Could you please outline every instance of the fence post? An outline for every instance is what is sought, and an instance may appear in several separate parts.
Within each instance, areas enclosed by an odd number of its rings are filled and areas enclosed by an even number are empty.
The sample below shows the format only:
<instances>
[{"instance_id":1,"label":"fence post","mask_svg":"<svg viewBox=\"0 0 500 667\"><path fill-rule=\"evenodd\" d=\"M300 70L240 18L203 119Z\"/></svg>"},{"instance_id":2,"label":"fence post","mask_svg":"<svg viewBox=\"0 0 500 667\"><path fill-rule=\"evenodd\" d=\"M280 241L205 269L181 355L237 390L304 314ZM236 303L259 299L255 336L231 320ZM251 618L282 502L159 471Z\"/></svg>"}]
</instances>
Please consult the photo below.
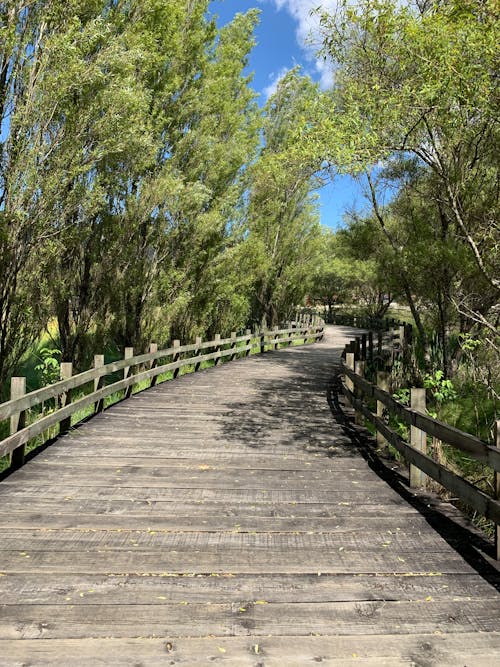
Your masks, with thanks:
<instances>
[{"instance_id":1,"label":"fence post","mask_svg":"<svg viewBox=\"0 0 500 667\"><path fill-rule=\"evenodd\" d=\"M361 337L361 359L366 362L367 356L367 334L363 333Z\"/></svg>"},{"instance_id":2,"label":"fence post","mask_svg":"<svg viewBox=\"0 0 500 667\"><path fill-rule=\"evenodd\" d=\"M219 355L221 350L220 339L221 341L221 334L215 334L214 340L215 344L215 352ZM214 363L215 366L219 365L220 361L220 357L221 356L216 356Z\"/></svg>"},{"instance_id":3,"label":"fence post","mask_svg":"<svg viewBox=\"0 0 500 667\"><path fill-rule=\"evenodd\" d=\"M245 335L247 336L246 343L246 347L249 348L251 344L251 329L246 329ZM246 350L246 355L247 357L250 356L251 352L250 348Z\"/></svg>"},{"instance_id":4,"label":"fence post","mask_svg":"<svg viewBox=\"0 0 500 667\"><path fill-rule=\"evenodd\" d=\"M97 369L103 367L105 363L104 357L103 353L98 355L94 355L94 369ZM94 392L96 392L104 386L104 376L94 378ZM104 406L104 400L102 399L97 401L94 405L94 412L96 413L102 411Z\"/></svg>"},{"instance_id":5,"label":"fence post","mask_svg":"<svg viewBox=\"0 0 500 667\"><path fill-rule=\"evenodd\" d=\"M377 371L377 386L382 390L388 392L389 390L389 382L390 374L382 371ZM388 444L386 440L381 433L377 429L376 439L378 448L381 450L385 450ZM376 405L376 416L383 419L385 406L382 402L377 400Z\"/></svg>"},{"instance_id":6,"label":"fence post","mask_svg":"<svg viewBox=\"0 0 500 667\"><path fill-rule=\"evenodd\" d=\"M373 364L374 353L373 336L373 331L369 331L368 334L368 358L371 364Z\"/></svg>"},{"instance_id":7,"label":"fence post","mask_svg":"<svg viewBox=\"0 0 500 667\"><path fill-rule=\"evenodd\" d=\"M26 377L11 377L11 384L10 399L14 400L21 397L26 394ZM25 443L12 451L10 464L11 470L16 470L24 465L25 457ZM18 413L11 416L10 421L10 434L12 435L24 428L26 423L26 411L23 410Z\"/></svg>"},{"instance_id":8,"label":"fence post","mask_svg":"<svg viewBox=\"0 0 500 667\"><path fill-rule=\"evenodd\" d=\"M353 371L355 370L355 356L353 352L346 352L345 363L346 367ZM346 375L345 381L346 387L352 392L354 392L354 384L352 380Z\"/></svg>"},{"instance_id":9,"label":"fence post","mask_svg":"<svg viewBox=\"0 0 500 667\"><path fill-rule=\"evenodd\" d=\"M72 377L73 371L73 364L70 362L62 362L60 368L60 376L61 380L66 380ZM64 419L60 422L59 431L59 435L65 434L69 429L71 425L71 416ZM60 395L60 407L64 407L71 403L71 389Z\"/></svg>"},{"instance_id":10,"label":"fence post","mask_svg":"<svg viewBox=\"0 0 500 667\"><path fill-rule=\"evenodd\" d=\"M377 335L377 355L379 359L379 363L380 363L382 359L383 347L383 332L382 330L378 330Z\"/></svg>"},{"instance_id":11,"label":"fence post","mask_svg":"<svg viewBox=\"0 0 500 667\"><path fill-rule=\"evenodd\" d=\"M173 342L173 344L174 352L172 356L172 362L176 362L179 361L180 357L180 352L176 351L180 346L181 345L180 340L176 339ZM179 376L180 368L175 368L173 371L173 378L175 379Z\"/></svg>"},{"instance_id":12,"label":"fence post","mask_svg":"<svg viewBox=\"0 0 500 667\"><path fill-rule=\"evenodd\" d=\"M274 350L278 350L279 348L279 338L278 336L279 326L275 326L274 329Z\"/></svg>"},{"instance_id":13,"label":"fence post","mask_svg":"<svg viewBox=\"0 0 500 667\"><path fill-rule=\"evenodd\" d=\"M149 353L152 354L156 353L158 350L158 344L156 343L151 342L149 346ZM151 369L155 368L158 364L158 360L157 359L153 359L150 363L150 369ZM152 377L150 383L150 387L152 387L156 385L157 380L157 376L153 376L155 377Z\"/></svg>"},{"instance_id":14,"label":"fence post","mask_svg":"<svg viewBox=\"0 0 500 667\"><path fill-rule=\"evenodd\" d=\"M361 360L357 360L359 361L355 361L355 374L363 378L365 374L365 361ZM358 426L363 424L363 415L361 411L355 409L355 422ZM356 398L362 401L362 393L359 389L355 388L354 390Z\"/></svg>"},{"instance_id":15,"label":"fence post","mask_svg":"<svg viewBox=\"0 0 500 667\"><path fill-rule=\"evenodd\" d=\"M500 561L500 526L498 523L495 528L495 549L496 559ZM495 421L495 429L494 427L495 435L495 446L500 448L500 420ZM496 499L500 501L500 473L495 471L495 491Z\"/></svg>"},{"instance_id":16,"label":"fence post","mask_svg":"<svg viewBox=\"0 0 500 667\"><path fill-rule=\"evenodd\" d=\"M233 350L233 352L231 355L230 360L233 362L237 355L236 351L236 342L235 340L237 335L235 331L231 332L231 350Z\"/></svg>"},{"instance_id":17,"label":"fence post","mask_svg":"<svg viewBox=\"0 0 500 667\"><path fill-rule=\"evenodd\" d=\"M265 339L266 333L264 332L263 331L260 335L260 353L263 354L264 354L265 350Z\"/></svg>"},{"instance_id":18,"label":"fence post","mask_svg":"<svg viewBox=\"0 0 500 667\"><path fill-rule=\"evenodd\" d=\"M197 356L201 353L201 349L202 339L199 335L196 339L195 343L197 347L196 352L196 356ZM198 372L201 366L201 362L196 362L195 365L195 369L194 367L195 372Z\"/></svg>"},{"instance_id":19,"label":"fence post","mask_svg":"<svg viewBox=\"0 0 500 667\"><path fill-rule=\"evenodd\" d=\"M126 347L124 350L124 359L128 359L134 356L134 347ZM124 368L123 378L126 379L130 376L131 367L128 366ZM125 393L125 398L129 398L132 394L132 384L126 388Z\"/></svg>"},{"instance_id":20,"label":"fence post","mask_svg":"<svg viewBox=\"0 0 500 667\"><path fill-rule=\"evenodd\" d=\"M414 426L410 427L410 444L423 453L427 454L427 436L426 432L421 430ZM426 394L425 389L417 388L412 388L410 394L411 398L410 400L411 408L425 415L426 407ZM426 487L428 476L414 465L410 463L410 488Z\"/></svg>"}]
</instances>

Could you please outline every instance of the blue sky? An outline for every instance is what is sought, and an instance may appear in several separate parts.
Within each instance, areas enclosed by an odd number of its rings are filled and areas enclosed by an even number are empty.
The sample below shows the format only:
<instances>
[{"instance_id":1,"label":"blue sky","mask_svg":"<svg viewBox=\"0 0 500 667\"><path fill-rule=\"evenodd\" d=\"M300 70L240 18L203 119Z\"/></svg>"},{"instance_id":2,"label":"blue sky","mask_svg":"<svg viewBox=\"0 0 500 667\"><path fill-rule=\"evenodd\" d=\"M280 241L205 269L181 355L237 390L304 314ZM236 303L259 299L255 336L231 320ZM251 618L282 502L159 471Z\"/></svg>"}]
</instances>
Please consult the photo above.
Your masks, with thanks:
<instances>
[{"instance_id":1,"label":"blue sky","mask_svg":"<svg viewBox=\"0 0 500 667\"><path fill-rule=\"evenodd\" d=\"M320 83L324 87L331 83L331 72L323 62L315 58L315 47L307 43L315 34L315 22L310 13L311 8L319 6L318 0L212 0L210 12L218 17L218 25L222 26L231 20L235 14L256 7L261 11L260 22L256 32L257 45L250 57L249 70L254 73L253 87L260 95L259 102L263 104L279 79L287 69L300 65L304 72ZM342 224L342 213L354 206L361 207L364 203L361 186L349 176L336 176L333 183L328 184L320 190L321 220L322 224L335 228ZM322 1L322 6L334 6L336 0Z\"/></svg>"}]
</instances>

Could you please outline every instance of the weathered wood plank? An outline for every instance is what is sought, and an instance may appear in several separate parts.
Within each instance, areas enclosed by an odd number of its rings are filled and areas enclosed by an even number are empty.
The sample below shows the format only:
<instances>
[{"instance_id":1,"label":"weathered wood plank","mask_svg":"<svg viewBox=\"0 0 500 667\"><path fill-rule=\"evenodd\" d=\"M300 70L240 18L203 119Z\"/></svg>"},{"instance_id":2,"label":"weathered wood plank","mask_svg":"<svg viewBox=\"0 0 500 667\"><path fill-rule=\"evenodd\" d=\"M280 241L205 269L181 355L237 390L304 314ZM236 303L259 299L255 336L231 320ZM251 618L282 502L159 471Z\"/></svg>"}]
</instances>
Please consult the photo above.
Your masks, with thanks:
<instances>
[{"instance_id":1,"label":"weathered wood plank","mask_svg":"<svg viewBox=\"0 0 500 667\"><path fill-rule=\"evenodd\" d=\"M329 516L319 516L309 511L310 506L292 506L287 516L283 508L269 509L267 505L261 505L259 514L255 510L257 506L239 506L227 507L226 503L210 504L208 509L203 505L196 505L180 508L181 513L161 511L158 503L144 506L142 513L133 506L126 510L121 502L106 512L87 514L80 510L81 503L66 500L64 513L57 503L38 505L38 512L13 510L11 503L4 508L4 513L0 517L0 531L10 528L25 529L29 528L47 530L63 529L116 530L141 531L146 524L149 529L176 532L196 532L233 531L238 524L240 532L259 532L274 533L279 532L364 533L368 542L372 535L389 536L395 532L401 541L406 534L415 535L420 530L426 531L427 525L424 519L409 514L402 529L400 518L395 519L389 512L381 516L378 512L361 516L352 515L347 519L345 511L339 516L331 512ZM68 504L73 511L67 511ZM457 542L464 539L457 537Z\"/></svg>"},{"instance_id":2,"label":"weathered wood plank","mask_svg":"<svg viewBox=\"0 0 500 667\"><path fill-rule=\"evenodd\" d=\"M453 575L433 572L420 575L349 575L305 574L283 575L240 575L222 576L211 574L181 576L165 575L136 575L54 574L48 573L10 574L1 581L2 603L6 605L20 604L19 590L22 590L22 604L58 604L69 605L104 604L158 604L188 601L193 604L240 602L242 599L269 603L375 601L418 601L430 596L435 600L460 599L465 602L471 599L498 599L497 590L474 574Z\"/></svg>"},{"instance_id":3,"label":"weathered wood plank","mask_svg":"<svg viewBox=\"0 0 500 667\"><path fill-rule=\"evenodd\" d=\"M475 570L450 549L418 552L414 550L397 552L382 548L377 551L371 551L368 558L364 550L360 551L334 549L311 553L302 549L284 551L270 548L258 551L231 550L211 548L157 552L146 552L131 543L127 551L110 551L103 549L92 552L80 551L77 557L73 551L2 551L2 572L41 572L123 574L132 572L153 573L224 573L260 574L265 573L296 573L357 574L361 573L384 574L393 573L402 574L438 572L453 574L470 573Z\"/></svg>"},{"instance_id":4,"label":"weathered wood plank","mask_svg":"<svg viewBox=\"0 0 500 667\"><path fill-rule=\"evenodd\" d=\"M69 529L61 530L44 528L20 530L3 528L0 552L22 550L28 552L57 550L61 552L103 550L110 551L135 549L150 553L165 551L183 551L219 549L251 552L255 554L260 551L277 551L298 553L303 550L310 553L313 549L331 553L334 549L372 553L386 549L397 553L410 552L417 549L421 552L449 551L451 559L455 554L436 533L424 531L386 531L379 523L379 529L365 532L349 530L325 532L304 531L276 532L243 532L240 523L233 523L229 530L193 531L175 532L149 529L135 530L100 530L96 528L76 530Z\"/></svg>"},{"instance_id":5,"label":"weathered wood plank","mask_svg":"<svg viewBox=\"0 0 500 667\"><path fill-rule=\"evenodd\" d=\"M497 632L500 613L500 601L489 600L488 608L482 601L470 601L451 612L448 601L428 600L424 599L413 602L369 601L329 603L279 603L257 604L242 597L238 602L222 604L192 604L186 601L173 604L160 600L161 604L136 605L1 605L0 638L5 639L69 638L142 637L146 627L150 636L191 637L196 627L196 636L216 635L221 636L306 636L316 633L320 635L331 634L333 624L337 635L401 634L405 635L431 633Z\"/></svg>"},{"instance_id":6,"label":"weathered wood plank","mask_svg":"<svg viewBox=\"0 0 500 667\"><path fill-rule=\"evenodd\" d=\"M171 665L225 664L234 667L254 667L260 663L268 667L301 667L305 665L321 663L336 667L341 667L361 664L365 667L390 667L421 664L438 667L456 667L462 665L477 667L496 667L500 645L500 633L488 633L488 645L484 644L484 635L473 633L394 635L307 637L260 637L258 641L251 637L171 638L167 636L157 638L83 639L66 639L62 640L36 639L24 641L0 640L0 654L9 658L9 665L23 667L27 664L61 667L76 663L84 667L101 667L146 664L152 667Z\"/></svg>"}]
</instances>

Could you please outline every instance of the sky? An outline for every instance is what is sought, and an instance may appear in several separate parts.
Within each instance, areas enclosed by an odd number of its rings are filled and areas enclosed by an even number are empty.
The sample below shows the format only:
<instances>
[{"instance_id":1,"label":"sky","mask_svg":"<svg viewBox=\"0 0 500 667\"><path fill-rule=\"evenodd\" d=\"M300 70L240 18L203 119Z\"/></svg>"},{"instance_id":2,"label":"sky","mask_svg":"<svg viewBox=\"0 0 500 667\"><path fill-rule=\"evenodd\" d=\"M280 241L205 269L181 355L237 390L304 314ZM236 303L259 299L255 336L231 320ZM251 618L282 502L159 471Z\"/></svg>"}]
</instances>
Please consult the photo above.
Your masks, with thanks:
<instances>
[{"instance_id":1,"label":"sky","mask_svg":"<svg viewBox=\"0 0 500 667\"><path fill-rule=\"evenodd\" d=\"M253 86L260 95L259 102L262 106L276 87L278 80L289 69L297 65L301 66L303 72L319 83L324 88L332 84L332 75L330 67L315 56L319 40L317 33L317 22L311 15L311 9L318 6L318 0L212 0L210 10L211 14L216 15L219 27L231 21L235 14L257 7L261 11L260 23L256 31L257 44L250 57L249 71L254 73ZM364 204L364 199L362 185L349 176L336 176L333 182L326 185L319 191L321 219L323 225L335 228L341 226L343 214L354 207L361 208ZM323 8L334 7L336 0L324 0L321 4Z\"/></svg>"}]
</instances>

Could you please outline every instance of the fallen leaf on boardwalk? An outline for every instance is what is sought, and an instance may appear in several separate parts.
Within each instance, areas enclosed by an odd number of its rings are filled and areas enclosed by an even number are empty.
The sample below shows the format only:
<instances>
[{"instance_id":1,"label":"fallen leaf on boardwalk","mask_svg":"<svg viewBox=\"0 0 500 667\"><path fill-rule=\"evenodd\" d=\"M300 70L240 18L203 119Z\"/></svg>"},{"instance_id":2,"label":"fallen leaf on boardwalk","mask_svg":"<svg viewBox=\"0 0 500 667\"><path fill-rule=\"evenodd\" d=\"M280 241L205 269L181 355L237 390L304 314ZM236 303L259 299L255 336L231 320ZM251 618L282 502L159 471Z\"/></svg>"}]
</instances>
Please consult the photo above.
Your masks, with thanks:
<instances>
[{"instance_id":1,"label":"fallen leaf on boardwalk","mask_svg":"<svg viewBox=\"0 0 500 667\"><path fill-rule=\"evenodd\" d=\"M171 652L173 650L173 646L171 642L167 642L165 646L167 652Z\"/></svg>"},{"instance_id":2,"label":"fallen leaf on boardwalk","mask_svg":"<svg viewBox=\"0 0 500 667\"><path fill-rule=\"evenodd\" d=\"M247 610L246 608L242 607L240 607L239 610L241 612L246 612Z\"/></svg>"},{"instance_id":3,"label":"fallen leaf on boardwalk","mask_svg":"<svg viewBox=\"0 0 500 667\"><path fill-rule=\"evenodd\" d=\"M225 653L226 651L226 649L222 647L217 647L218 649L221 653Z\"/></svg>"},{"instance_id":4,"label":"fallen leaf on boardwalk","mask_svg":"<svg viewBox=\"0 0 500 667\"><path fill-rule=\"evenodd\" d=\"M198 469L204 471L213 469L212 468L212 466L206 464L202 464L198 466Z\"/></svg>"},{"instance_id":5,"label":"fallen leaf on boardwalk","mask_svg":"<svg viewBox=\"0 0 500 667\"><path fill-rule=\"evenodd\" d=\"M427 602L433 601L433 600L432 596L427 596L425 599L426 603Z\"/></svg>"},{"instance_id":6,"label":"fallen leaf on boardwalk","mask_svg":"<svg viewBox=\"0 0 500 667\"><path fill-rule=\"evenodd\" d=\"M257 643L254 647L254 651L257 655L259 652L259 646Z\"/></svg>"},{"instance_id":7,"label":"fallen leaf on boardwalk","mask_svg":"<svg viewBox=\"0 0 500 667\"><path fill-rule=\"evenodd\" d=\"M157 596L157 599L164 600L168 599L164 596Z\"/></svg>"},{"instance_id":8,"label":"fallen leaf on boardwalk","mask_svg":"<svg viewBox=\"0 0 500 667\"><path fill-rule=\"evenodd\" d=\"M254 602L254 604L259 605L264 605L269 603L265 600L258 600Z\"/></svg>"}]
</instances>

